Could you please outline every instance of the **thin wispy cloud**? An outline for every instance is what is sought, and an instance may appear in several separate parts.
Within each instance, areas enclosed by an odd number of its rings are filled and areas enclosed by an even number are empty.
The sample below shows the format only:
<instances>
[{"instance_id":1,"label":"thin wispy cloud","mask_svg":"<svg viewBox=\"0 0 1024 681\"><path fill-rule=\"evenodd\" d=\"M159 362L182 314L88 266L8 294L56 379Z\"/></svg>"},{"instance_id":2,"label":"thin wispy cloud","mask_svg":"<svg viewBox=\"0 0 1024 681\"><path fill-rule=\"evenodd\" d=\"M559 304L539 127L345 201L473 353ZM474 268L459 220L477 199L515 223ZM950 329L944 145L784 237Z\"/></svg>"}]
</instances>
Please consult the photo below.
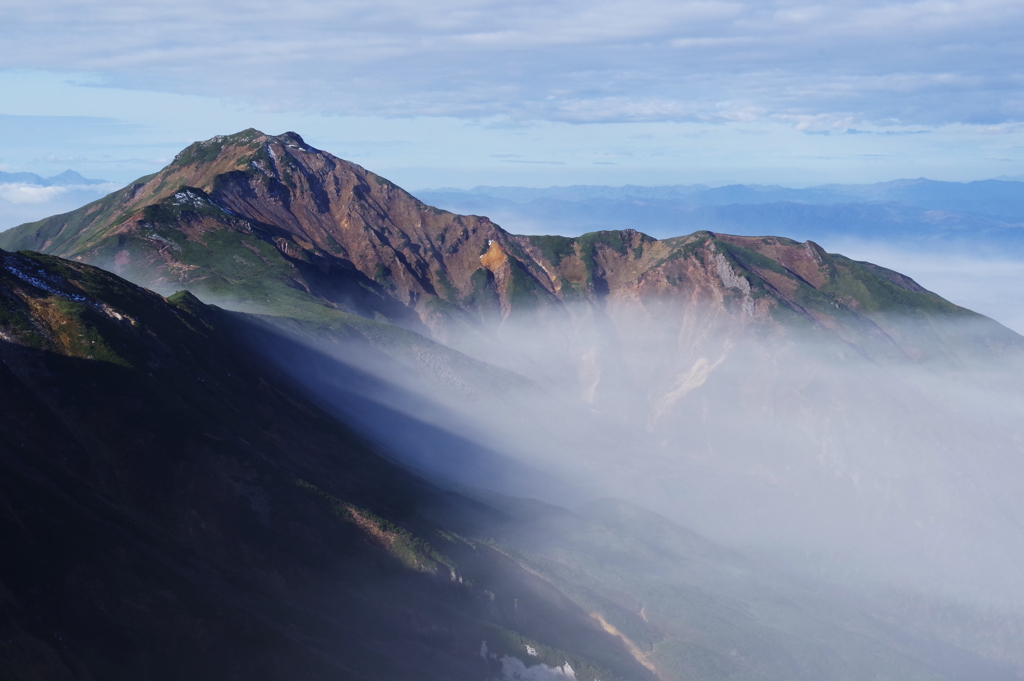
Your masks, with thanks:
<instances>
[{"instance_id":1,"label":"thin wispy cloud","mask_svg":"<svg viewBox=\"0 0 1024 681\"><path fill-rule=\"evenodd\" d=\"M68 192L69 187L43 187L21 183L0 183L0 200L14 204L40 204L50 202Z\"/></svg>"},{"instance_id":2,"label":"thin wispy cloud","mask_svg":"<svg viewBox=\"0 0 1024 681\"><path fill-rule=\"evenodd\" d=\"M0 51L0 67L90 72L115 86L227 97L285 110L299 108L346 115L509 116L522 119L581 122L686 120L695 121L764 120L830 120L849 127L872 125L939 125L954 122L998 126L1024 119L1022 32L1024 4L1007 0L896 2L799 2L665 1L625 2L449 0L424 4L398 0L375 2L202 3L192 0L171 3L114 1L88 4L58 0L47 5L17 0L0 8L4 47Z\"/></svg>"}]
</instances>

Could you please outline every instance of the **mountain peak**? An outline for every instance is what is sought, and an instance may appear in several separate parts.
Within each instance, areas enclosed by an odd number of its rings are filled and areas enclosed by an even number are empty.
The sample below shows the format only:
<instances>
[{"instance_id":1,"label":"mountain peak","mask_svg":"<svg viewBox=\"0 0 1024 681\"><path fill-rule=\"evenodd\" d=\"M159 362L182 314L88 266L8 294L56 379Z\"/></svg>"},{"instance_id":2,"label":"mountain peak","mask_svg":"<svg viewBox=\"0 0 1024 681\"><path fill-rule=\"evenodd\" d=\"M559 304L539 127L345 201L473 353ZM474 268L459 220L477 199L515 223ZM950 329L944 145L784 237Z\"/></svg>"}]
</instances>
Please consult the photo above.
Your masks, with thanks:
<instances>
[{"instance_id":1,"label":"mountain peak","mask_svg":"<svg viewBox=\"0 0 1024 681\"><path fill-rule=\"evenodd\" d=\"M887 353L901 344L887 335L888 321L880 315L892 307L944 315L964 312L898 274L826 254L819 246L776 237L739 237L705 231L660 241L633 230L596 231L573 238L554 236L512 236L485 217L458 215L427 206L394 184L355 164L310 147L294 131L272 136L252 128L193 143L158 173L81 210L17 228L0 236L5 248L38 250L99 265L165 294L187 288L249 310L288 315L304 308L315 316L325 305L385 319L444 340L457 327L502 324L513 314L535 306L555 310L583 301L601 308L607 300L686 300L719 309L743 324L777 325L787 315L831 330L850 342Z\"/></svg>"},{"instance_id":2,"label":"mountain peak","mask_svg":"<svg viewBox=\"0 0 1024 681\"><path fill-rule=\"evenodd\" d=\"M47 178L48 183L52 186L82 185L99 184L103 184L105 180L90 179L84 177L76 171L69 169L57 175Z\"/></svg>"},{"instance_id":3,"label":"mountain peak","mask_svg":"<svg viewBox=\"0 0 1024 681\"><path fill-rule=\"evenodd\" d=\"M234 134L228 135L218 135L206 140L195 141L176 155L170 167L199 164L212 162L227 148L242 146L257 146L269 136L253 127Z\"/></svg>"},{"instance_id":4,"label":"mountain peak","mask_svg":"<svg viewBox=\"0 0 1024 681\"><path fill-rule=\"evenodd\" d=\"M44 187L57 186L77 186L106 184L107 180L85 178L77 172L69 169L57 175L45 178L35 173L23 172L9 173L0 171L0 183L17 183Z\"/></svg>"},{"instance_id":5,"label":"mountain peak","mask_svg":"<svg viewBox=\"0 0 1024 681\"><path fill-rule=\"evenodd\" d=\"M306 144L301 136L297 133L292 131L288 131L279 136L278 135L278 139L287 143L291 143L296 144L302 146L306 146Z\"/></svg>"},{"instance_id":6,"label":"mountain peak","mask_svg":"<svg viewBox=\"0 0 1024 681\"><path fill-rule=\"evenodd\" d=\"M194 142L176 155L171 166L199 165L212 163L224 154L253 152L265 144L275 144L291 148L298 148L306 152L317 151L308 146L299 134L289 131L277 136L267 134L254 128L249 128L230 135L218 135L206 140Z\"/></svg>"}]
</instances>

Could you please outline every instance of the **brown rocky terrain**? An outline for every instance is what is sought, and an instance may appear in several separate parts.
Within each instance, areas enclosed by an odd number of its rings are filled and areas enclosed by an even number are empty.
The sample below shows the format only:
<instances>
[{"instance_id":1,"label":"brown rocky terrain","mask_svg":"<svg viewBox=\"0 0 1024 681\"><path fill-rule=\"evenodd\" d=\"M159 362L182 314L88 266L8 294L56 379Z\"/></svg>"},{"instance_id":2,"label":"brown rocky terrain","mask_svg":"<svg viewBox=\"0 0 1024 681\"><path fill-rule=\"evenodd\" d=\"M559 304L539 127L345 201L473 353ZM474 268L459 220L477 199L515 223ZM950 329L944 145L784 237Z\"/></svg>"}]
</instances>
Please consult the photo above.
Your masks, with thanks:
<instances>
[{"instance_id":1,"label":"brown rocky terrain","mask_svg":"<svg viewBox=\"0 0 1024 681\"><path fill-rule=\"evenodd\" d=\"M599 302L610 296L641 298L678 295L694 303L735 304L749 316L763 319L777 306L791 309L824 326L853 334L851 313L879 323L875 314L898 301L948 313L962 312L898 274L828 255L818 245L779 238L732 237L705 232L659 241L632 230L596 233L577 238L512 236L484 217L455 215L426 206L390 182L358 166L309 147L294 132L276 137L250 130L193 144L165 169L83 209L4 232L0 239L5 248L28 248L109 267L160 289L185 285L232 293L243 299L256 276L268 275L329 305L355 305L340 292L359 286L411 309L433 330L441 333L446 315L474 312L485 317L495 309L506 319L517 302ZM192 244L204 246L211 255L200 259ZM213 254L242 263L218 262Z\"/></svg>"}]
</instances>

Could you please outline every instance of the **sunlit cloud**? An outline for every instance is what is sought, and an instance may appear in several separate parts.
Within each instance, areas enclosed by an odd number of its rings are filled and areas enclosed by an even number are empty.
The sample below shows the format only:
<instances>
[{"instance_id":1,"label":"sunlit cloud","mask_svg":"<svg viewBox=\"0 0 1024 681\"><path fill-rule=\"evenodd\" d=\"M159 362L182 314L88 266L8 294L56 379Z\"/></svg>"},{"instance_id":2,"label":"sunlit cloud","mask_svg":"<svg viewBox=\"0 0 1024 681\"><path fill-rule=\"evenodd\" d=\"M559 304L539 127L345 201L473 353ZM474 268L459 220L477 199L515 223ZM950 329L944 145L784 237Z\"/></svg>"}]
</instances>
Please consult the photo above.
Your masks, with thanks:
<instances>
[{"instance_id":1,"label":"sunlit cloud","mask_svg":"<svg viewBox=\"0 0 1024 681\"><path fill-rule=\"evenodd\" d=\"M17 183L0 183L0 201L5 201L14 204L38 204L50 202L68 192L69 187L46 187Z\"/></svg>"},{"instance_id":2,"label":"sunlit cloud","mask_svg":"<svg viewBox=\"0 0 1024 681\"><path fill-rule=\"evenodd\" d=\"M0 203L5 202L13 204L48 204L73 195L82 194L88 196L101 196L120 188L118 184L110 183L83 185L43 186L24 183L0 183Z\"/></svg>"},{"instance_id":3,"label":"sunlit cloud","mask_svg":"<svg viewBox=\"0 0 1024 681\"><path fill-rule=\"evenodd\" d=\"M46 186L23 182L0 182L0 231L27 222L42 219L51 215L67 212L118 189L119 185L111 183L80 185Z\"/></svg>"}]
</instances>

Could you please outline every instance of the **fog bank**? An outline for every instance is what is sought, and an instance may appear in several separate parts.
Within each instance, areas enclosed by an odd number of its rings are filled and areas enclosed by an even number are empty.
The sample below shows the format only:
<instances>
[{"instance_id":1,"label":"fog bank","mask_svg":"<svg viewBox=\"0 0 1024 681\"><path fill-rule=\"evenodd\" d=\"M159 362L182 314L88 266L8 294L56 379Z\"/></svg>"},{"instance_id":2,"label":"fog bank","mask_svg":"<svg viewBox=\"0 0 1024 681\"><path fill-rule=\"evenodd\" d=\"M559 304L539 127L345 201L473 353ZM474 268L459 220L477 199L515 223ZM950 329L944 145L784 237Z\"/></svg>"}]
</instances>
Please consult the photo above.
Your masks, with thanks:
<instances>
[{"instance_id":1,"label":"fog bank","mask_svg":"<svg viewBox=\"0 0 1024 681\"><path fill-rule=\"evenodd\" d=\"M405 463L435 479L568 505L615 496L658 512L713 539L762 556L794 570L849 584L914 589L938 598L1024 610L1024 588L1017 569L1024 561L1024 511L1018 501L1024 478L1023 338L982 318L944 325L913 318L889 319L886 333L866 327L857 339L809 325L772 326L705 306L679 311L676 301L650 302L611 297L602 306L578 305L511 317L492 329L447 339L459 352L428 341L417 346L392 343L384 352L363 340L279 326L273 332L280 341L263 341L263 350L330 408Z\"/></svg>"}]
</instances>

